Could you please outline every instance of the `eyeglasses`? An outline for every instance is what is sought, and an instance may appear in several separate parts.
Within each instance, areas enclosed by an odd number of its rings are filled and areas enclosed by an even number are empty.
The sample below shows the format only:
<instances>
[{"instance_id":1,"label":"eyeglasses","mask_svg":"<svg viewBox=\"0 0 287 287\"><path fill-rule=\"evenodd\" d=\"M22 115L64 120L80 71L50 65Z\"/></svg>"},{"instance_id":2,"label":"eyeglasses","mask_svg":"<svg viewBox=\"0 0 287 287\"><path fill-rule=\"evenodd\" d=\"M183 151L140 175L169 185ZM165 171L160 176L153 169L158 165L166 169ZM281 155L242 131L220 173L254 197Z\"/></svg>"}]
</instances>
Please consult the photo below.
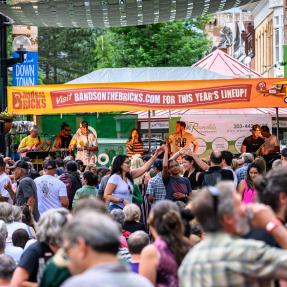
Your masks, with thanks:
<instances>
[{"instance_id":1,"label":"eyeglasses","mask_svg":"<svg viewBox=\"0 0 287 287\"><path fill-rule=\"evenodd\" d=\"M129 160L127 161L125 161L124 164L130 165L131 163L131 161Z\"/></svg>"}]
</instances>

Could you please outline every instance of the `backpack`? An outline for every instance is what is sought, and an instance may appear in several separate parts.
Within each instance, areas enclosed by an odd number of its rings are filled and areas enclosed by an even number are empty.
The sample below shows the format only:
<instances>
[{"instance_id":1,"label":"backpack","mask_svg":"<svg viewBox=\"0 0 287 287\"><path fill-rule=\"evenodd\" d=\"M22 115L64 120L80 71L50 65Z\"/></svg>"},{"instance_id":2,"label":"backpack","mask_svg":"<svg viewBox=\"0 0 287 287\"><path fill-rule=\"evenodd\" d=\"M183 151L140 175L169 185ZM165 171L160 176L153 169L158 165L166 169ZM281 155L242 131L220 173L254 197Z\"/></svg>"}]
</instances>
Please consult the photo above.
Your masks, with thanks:
<instances>
[{"instance_id":1,"label":"backpack","mask_svg":"<svg viewBox=\"0 0 287 287\"><path fill-rule=\"evenodd\" d=\"M215 171L211 172L205 172L203 175L203 179L202 186L215 186L218 182L222 180L222 175L220 171Z\"/></svg>"}]
</instances>

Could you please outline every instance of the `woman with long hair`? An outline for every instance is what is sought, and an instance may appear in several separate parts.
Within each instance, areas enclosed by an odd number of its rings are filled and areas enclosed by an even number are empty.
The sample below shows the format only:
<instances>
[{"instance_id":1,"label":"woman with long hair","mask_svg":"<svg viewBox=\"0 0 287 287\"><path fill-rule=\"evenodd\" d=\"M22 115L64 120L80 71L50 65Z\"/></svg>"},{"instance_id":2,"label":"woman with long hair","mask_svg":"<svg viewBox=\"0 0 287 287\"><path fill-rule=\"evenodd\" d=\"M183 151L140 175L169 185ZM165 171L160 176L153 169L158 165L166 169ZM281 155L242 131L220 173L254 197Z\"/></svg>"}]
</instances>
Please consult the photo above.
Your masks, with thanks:
<instances>
[{"instance_id":1,"label":"woman with long hair","mask_svg":"<svg viewBox=\"0 0 287 287\"><path fill-rule=\"evenodd\" d=\"M130 135L129 139L126 144L127 153L128 157L132 157L134 155L138 154L142 155L144 154L144 150L143 143L140 136L139 130L134 128L131 132Z\"/></svg>"},{"instance_id":2,"label":"woman with long hair","mask_svg":"<svg viewBox=\"0 0 287 287\"><path fill-rule=\"evenodd\" d=\"M111 210L119 208L123 209L125 205L132 202L133 188L133 179L137 178L143 175L149 169L160 153L162 153L162 149L160 147L151 158L141 167L131 170L131 162L128 156L124 155L120 155L116 156L113 162L111 174L104 192L104 199L109 202L109 209Z\"/></svg>"},{"instance_id":3,"label":"woman with long hair","mask_svg":"<svg viewBox=\"0 0 287 287\"><path fill-rule=\"evenodd\" d=\"M242 201L246 204L257 201L257 194L254 185L254 181L256 177L260 174L264 174L263 173L258 163L254 162L248 166L246 177L246 178L239 183L238 190L242 197Z\"/></svg>"},{"instance_id":4,"label":"woman with long hair","mask_svg":"<svg viewBox=\"0 0 287 287\"><path fill-rule=\"evenodd\" d=\"M156 203L153 207L149 216L149 225L150 231L155 241L143 249L140 260L139 273L149 279L155 287L175 287L179 286L177 272L179 266L190 247L188 241L184 236L184 228L181 219L179 208L173 201L163 200Z\"/></svg>"}]
</instances>

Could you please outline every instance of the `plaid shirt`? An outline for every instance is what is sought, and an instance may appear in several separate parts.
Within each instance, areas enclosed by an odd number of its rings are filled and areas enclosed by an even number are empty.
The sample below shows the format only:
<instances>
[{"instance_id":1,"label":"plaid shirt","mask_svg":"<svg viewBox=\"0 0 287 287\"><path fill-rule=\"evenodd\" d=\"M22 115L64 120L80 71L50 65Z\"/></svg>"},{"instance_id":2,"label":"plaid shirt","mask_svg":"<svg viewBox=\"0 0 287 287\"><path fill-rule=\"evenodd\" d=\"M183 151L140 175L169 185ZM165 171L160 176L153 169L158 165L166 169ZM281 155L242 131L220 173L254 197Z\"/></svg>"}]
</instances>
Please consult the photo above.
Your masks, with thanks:
<instances>
[{"instance_id":1,"label":"plaid shirt","mask_svg":"<svg viewBox=\"0 0 287 287\"><path fill-rule=\"evenodd\" d=\"M238 180L238 184L243 180L246 178L248 166L249 166L249 163L247 163L245 164L239 168L235 170L236 175Z\"/></svg>"},{"instance_id":2,"label":"plaid shirt","mask_svg":"<svg viewBox=\"0 0 287 287\"><path fill-rule=\"evenodd\" d=\"M270 247L263 242L259 241L238 238L226 233L216 233L212 234L207 234L206 238L190 250L184 259L179 269L179 275L180 287L200 287L204 286L213 287L257 287L270 286L271 282L270 280L274 278L274 272L283 269L287 269L287 251L280 249Z\"/></svg>"},{"instance_id":3,"label":"plaid shirt","mask_svg":"<svg viewBox=\"0 0 287 287\"><path fill-rule=\"evenodd\" d=\"M154 203L161 200L165 199L166 195L166 190L164 185L162 176L162 172L159 172L155 177L151 178L148 184L147 190L146 193L147 194L151 195L154 199Z\"/></svg>"}]
</instances>

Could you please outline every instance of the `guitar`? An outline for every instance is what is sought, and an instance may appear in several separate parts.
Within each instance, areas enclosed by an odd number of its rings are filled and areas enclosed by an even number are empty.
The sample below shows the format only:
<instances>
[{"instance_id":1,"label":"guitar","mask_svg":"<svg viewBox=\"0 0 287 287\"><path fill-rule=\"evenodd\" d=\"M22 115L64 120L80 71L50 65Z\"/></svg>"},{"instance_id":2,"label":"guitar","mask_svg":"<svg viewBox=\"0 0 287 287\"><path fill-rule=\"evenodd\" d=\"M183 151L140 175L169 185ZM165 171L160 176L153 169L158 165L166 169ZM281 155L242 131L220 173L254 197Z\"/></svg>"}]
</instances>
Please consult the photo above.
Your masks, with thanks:
<instances>
[{"instance_id":1,"label":"guitar","mask_svg":"<svg viewBox=\"0 0 287 287\"><path fill-rule=\"evenodd\" d=\"M48 151L50 147L51 143L49 141L45 141L42 143L40 143L40 141L36 143L31 147L31 149L24 151L26 152L21 152L19 153L21 157L21 158L26 157L27 153L33 151Z\"/></svg>"}]
</instances>

